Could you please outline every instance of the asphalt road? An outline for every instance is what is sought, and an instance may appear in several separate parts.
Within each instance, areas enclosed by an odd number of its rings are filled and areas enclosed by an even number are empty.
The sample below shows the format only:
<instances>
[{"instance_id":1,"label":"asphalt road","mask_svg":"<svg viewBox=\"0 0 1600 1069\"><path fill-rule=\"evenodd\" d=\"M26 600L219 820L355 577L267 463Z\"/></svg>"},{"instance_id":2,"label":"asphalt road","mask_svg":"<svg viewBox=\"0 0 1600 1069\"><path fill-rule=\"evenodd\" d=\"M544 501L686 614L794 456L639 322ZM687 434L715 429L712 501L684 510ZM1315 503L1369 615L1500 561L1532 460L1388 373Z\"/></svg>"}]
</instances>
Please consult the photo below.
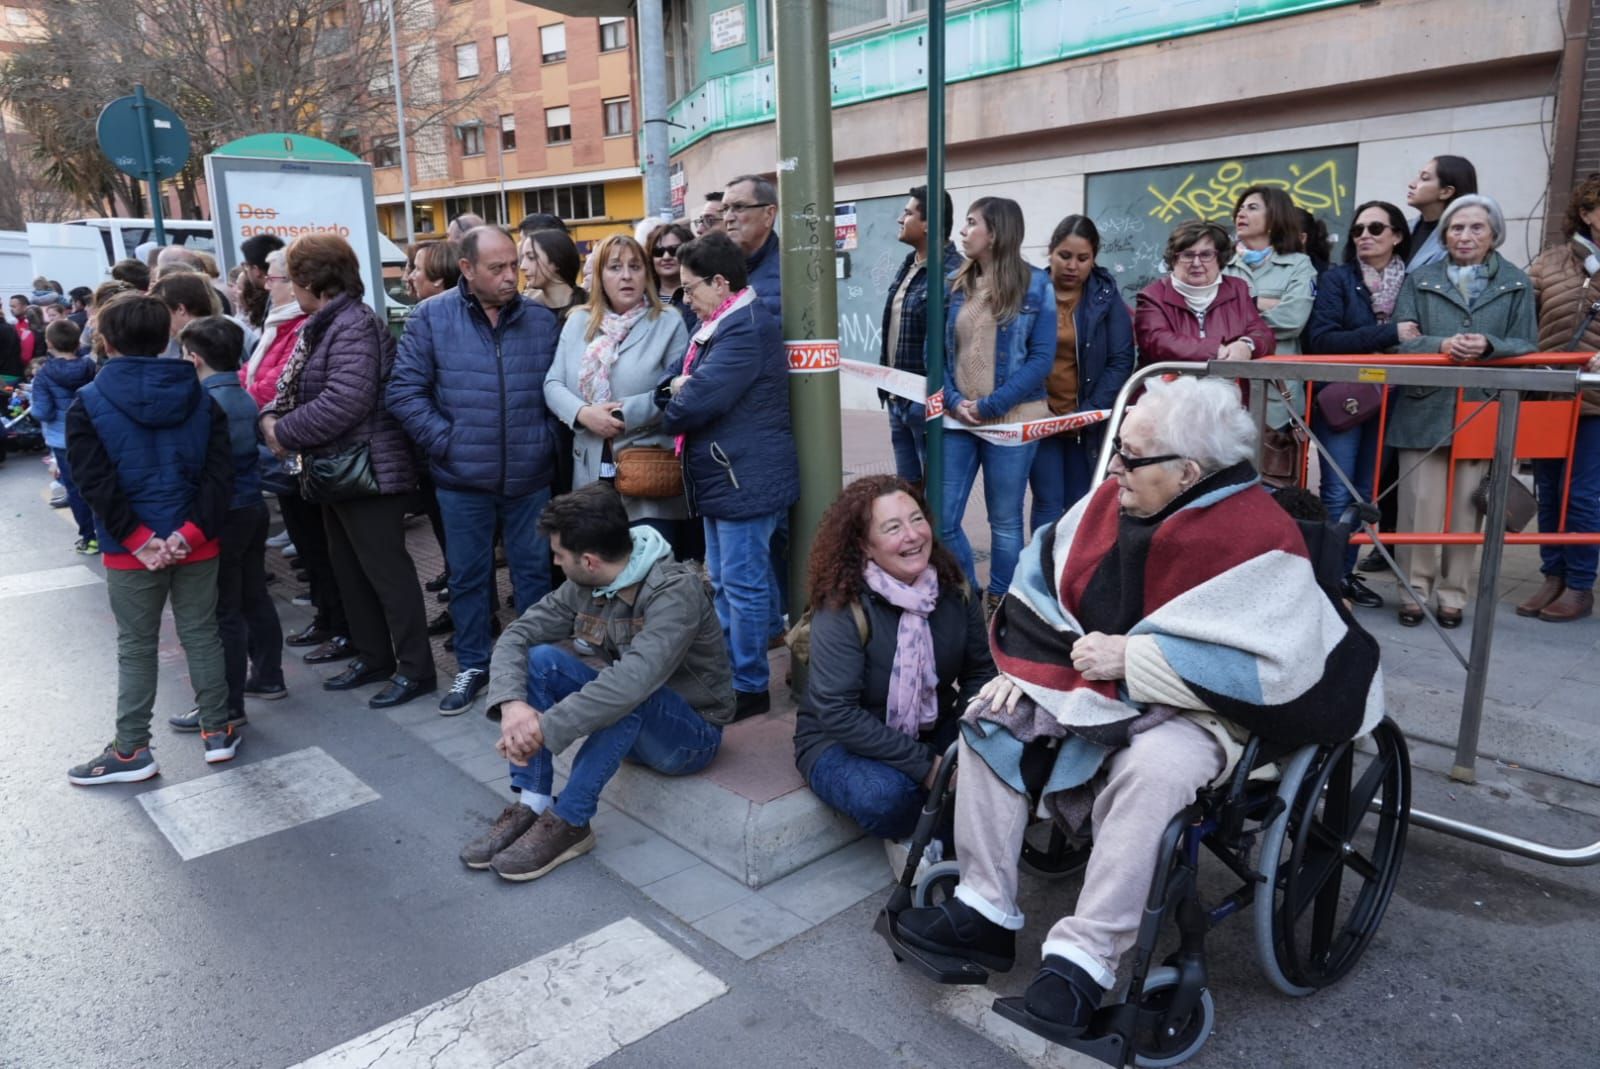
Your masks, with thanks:
<instances>
[{"instance_id":1,"label":"asphalt road","mask_svg":"<svg viewBox=\"0 0 1600 1069\"><path fill-rule=\"evenodd\" d=\"M952 1018L944 992L897 968L870 930L877 896L747 963L700 936L589 857L532 884L513 885L460 867L455 852L503 803L399 725L349 696L321 692L314 672L290 657L290 701L252 706L246 743L232 766L204 766L197 738L172 734L160 720L188 707L183 662L167 623L155 737L163 775L144 784L77 789L64 770L95 752L112 736L116 637L96 563L71 554L72 528L43 504L43 475L31 457L0 466L0 720L8 739L0 782L0 1067L293 1066L413 1014L403 1032L420 1035L450 1012L468 1013L452 1052L433 1049L436 1065L490 1065L493 1040L537 1014L549 1045L509 1063L648 1067L1081 1065L1067 1057L1020 1058ZM1554 870L1415 831L1398 891L1383 927L1354 975L1305 1001L1282 998L1261 979L1246 923L1230 922L1209 938L1218 1028L1195 1067L1572 1066L1600 1064L1600 1032L1590 993L1600 989L1595 918L1600 878L1593 870ZM1422 769L1418 804L1566 844L1592 841L1600 827L1600 792L1522 780L1461 789ZM159 790L205 834L244 834L200 802L180 798L238 769L294 767L314 750L331 774L280 786L268 808L284 830L187 856L138 799ZM664 965L597 981L583 973L588 942L631 918ZM1019 969L995 982L1000 994L1019 990L1032 972L1035 941L1074 889L1025 884L1032 921ZM311 820L297 807L335 793L348 777L376 796ZM509 996L491 981L537 960L556 965ZM378 1065L429 1064L397 1048ZM79 583L19 594L18 583Z\"/></svg>"}]
</instances>

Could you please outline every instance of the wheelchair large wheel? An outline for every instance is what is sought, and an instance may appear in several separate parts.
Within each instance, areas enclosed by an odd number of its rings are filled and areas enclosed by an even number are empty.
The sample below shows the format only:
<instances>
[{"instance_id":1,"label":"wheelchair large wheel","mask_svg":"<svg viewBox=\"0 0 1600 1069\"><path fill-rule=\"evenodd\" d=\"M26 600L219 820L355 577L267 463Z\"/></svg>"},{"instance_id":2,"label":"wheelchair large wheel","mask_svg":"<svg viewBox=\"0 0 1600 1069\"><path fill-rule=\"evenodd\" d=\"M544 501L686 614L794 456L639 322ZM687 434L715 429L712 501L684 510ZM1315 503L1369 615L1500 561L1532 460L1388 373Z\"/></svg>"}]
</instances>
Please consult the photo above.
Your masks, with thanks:
<instances>
[{"instance_id":1,"label":"wheelchair large wheel","mask_svg":"<svg viewBox=\"0 0 1600 1069\"><path fill-rule=\"evenodd\" d=\"M1394 890L1404 850L1410 803L1410 766L1404 737L1387 717L1372 731L1372 753L1362 752L1354 742L1298 752L1285 769L1278 793L1286 808L1263 832L1260 869L1269 881L1259 889L1254 906L1258 959L1269 981L1282 992L1298 998L1335 982L1353 967L1377 929Z\"/></svg>"},{"instance_id":2,"label":"wheelchair large wheel","mask_svg":"<svg viewBox=\"0 0 1600 1069\"><path fill-rule=\"evenodd\" d=\"M1140 1027L1133 1036L1134 1064L1142 1069L1161 1069L1182 1064L1199 1051L1211 1034L1215 1021L1214 1002L1209 990L1202 990L1199 1005L1181 1021L1167 1020L1165 1014L1177 989L1179 974L1175 967L1165 966L1153 970L1146 979L1139 1001L1140 1008L1161 1014L1147 1027Z\"/></svg>"}]
</instances>

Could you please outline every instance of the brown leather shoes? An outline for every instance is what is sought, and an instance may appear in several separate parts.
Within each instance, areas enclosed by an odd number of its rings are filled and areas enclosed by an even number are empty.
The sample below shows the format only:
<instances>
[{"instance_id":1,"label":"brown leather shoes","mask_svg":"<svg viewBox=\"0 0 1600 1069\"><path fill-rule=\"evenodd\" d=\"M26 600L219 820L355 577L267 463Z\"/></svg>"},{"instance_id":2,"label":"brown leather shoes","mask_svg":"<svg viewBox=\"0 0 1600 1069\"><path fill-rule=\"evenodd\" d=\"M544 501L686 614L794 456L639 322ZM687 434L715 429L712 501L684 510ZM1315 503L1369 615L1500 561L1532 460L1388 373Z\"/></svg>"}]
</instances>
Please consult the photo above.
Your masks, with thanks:
<instances>
[{"instance_id":1,"label":"brown leather shoes","mask_svg":"<svg viewBox=\"0 0 1600 1069\"><path fill-rule=\"evenodd\" d=\"M1556 599L1540 611L1538 615L1539 619L1549 622L1569 622L1588 617L1593 614L1594 600L1593 591L1567 589Z\"/></svg>"},{"instance_id":2,"label":"brown leather shoes","mask_svg":"<svg viewBox=\"0 0 1600 1069\"><path fill-rule=\"evenodd\" d=\"M477 870L488 870L495 855L513 843L531 828L538 818L533 810L519 801L514 801L505 808L488 831L467 844L460 853L461 860L469 868Z\"/></svg>"},{"instance_id":3,"label":"brown leather shoes","mask_svg":"<svg viewBox=\"0 0 1600 1069\"><path fill-rule=\"evenodd\" d=\"M562 864L592 850L595 844L595 837L589 825L575 827L566 823L551 810L546 810L523 835L493 857L490 866L501 878L513 881L527 881L541 877Z\"/></svg>"},{"instance_id":4,"label":"brown leather shoes","mask_svg":"<svg viewBox=\"0 0 1600 1069\"><path fill-rule=\"evenodd\" d=\"M1541 587L1530 597L1515 607L1517 615L1525 617L1538 617L1542 610L1557 600L1566 590L1564 580L1556 576L1545 576Z\"/></svg>"}]
</instances>

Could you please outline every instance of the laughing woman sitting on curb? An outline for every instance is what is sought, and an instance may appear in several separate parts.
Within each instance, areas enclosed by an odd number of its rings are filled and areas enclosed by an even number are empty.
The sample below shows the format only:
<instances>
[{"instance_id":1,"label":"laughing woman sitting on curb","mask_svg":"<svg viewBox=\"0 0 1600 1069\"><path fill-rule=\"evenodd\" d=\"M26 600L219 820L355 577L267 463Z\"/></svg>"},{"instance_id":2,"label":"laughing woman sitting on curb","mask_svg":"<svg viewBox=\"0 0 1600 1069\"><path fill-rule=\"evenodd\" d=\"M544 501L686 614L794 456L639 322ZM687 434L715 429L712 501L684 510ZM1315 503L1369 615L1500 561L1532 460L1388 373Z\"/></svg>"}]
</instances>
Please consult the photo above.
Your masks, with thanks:
<instances>
[{"instance_id":1,"label":"laughing woman sitting on curb","mask_svg":"<svg viewBox=\"0 0 1600 1069\"><path fill-rule=\"evenodd\" d=\"M909 485L893 475L877 475L851 482L822 518L810 558L812 620L810 673L796 718L796 762L810 787L823 801L857 821L869 834L892 842L910 836L944 750L955 740L960 712L995 673L980 601L970 590L955 556L936 541L925 503Z\"/></svg>"}]
</instances>

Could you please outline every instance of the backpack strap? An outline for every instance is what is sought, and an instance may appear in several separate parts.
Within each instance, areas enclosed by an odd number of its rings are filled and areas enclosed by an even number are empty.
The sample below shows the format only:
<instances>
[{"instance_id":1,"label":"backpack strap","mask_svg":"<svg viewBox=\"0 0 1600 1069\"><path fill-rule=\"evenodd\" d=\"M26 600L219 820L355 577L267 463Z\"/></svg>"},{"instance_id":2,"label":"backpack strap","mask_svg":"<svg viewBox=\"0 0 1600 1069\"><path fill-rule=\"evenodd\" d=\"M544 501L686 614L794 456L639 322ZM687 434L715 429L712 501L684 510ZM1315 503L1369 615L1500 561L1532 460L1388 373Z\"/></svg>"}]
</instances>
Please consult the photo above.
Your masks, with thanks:
<instances>
[{"instance_id":1,"label":"backpack strap","mask_svg":"<svg viewBox=\"0 0 1600 1069\"><path fill-rule=\"evenodd\" d=\"M870 627L868 618L864 607L859 600L853 600L849 602L852 617L855 623L859 638L863 647L867 645L870 635Z\"/></svg>"}]
</instances>

